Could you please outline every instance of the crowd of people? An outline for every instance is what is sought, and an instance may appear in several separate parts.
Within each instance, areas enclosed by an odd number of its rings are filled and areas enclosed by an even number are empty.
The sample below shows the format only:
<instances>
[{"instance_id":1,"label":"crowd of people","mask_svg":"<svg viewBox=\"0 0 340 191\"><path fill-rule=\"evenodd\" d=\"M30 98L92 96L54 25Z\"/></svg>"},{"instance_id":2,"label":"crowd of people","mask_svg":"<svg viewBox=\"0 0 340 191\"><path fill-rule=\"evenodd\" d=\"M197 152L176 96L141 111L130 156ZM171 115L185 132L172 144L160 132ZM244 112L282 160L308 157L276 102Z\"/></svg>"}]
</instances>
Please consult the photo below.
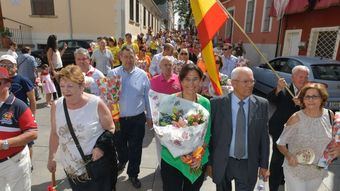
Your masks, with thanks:
<instances>
[{"instance_id":1,"label":"crowd of people","mask_svg":"<svg viewBox=\"0 0 340 191\"><path fill-rule=\"evenodd\" d=\"M270 190L276 191L283 182L288 191L317 191L327 171L317 167L318 161L326 147L332 139L332 120L335 114L324 107L328 97L326 85L308 82L309 69L303 66L296 66L292 71L292 83L288 85L283 78L278 79L277 87L264 98L253 94L255 81L252 70L248 66L250 61L245 58L245 50L241 40L235 45L218 37L214 51L215 60L223 95L217 94L210 80L205 64L213 60L203 60L201 53L201 46L197 35L191 29L179 31L164 31L154 34L150 31L146 34L139 34L135 41L130 33L125 34L125 38L98 37L96 43L91 44L93 52L80 48L74 52L75 63L64 67L61 57L67 48L67 43L62 48L57 47L57 36L49 35L47 42L47 62L38 69L29 47L24 47L21 54L15 54L17 44L13 43L7 54L0 57L0 152L0 190L12 191L21 190L30 190L31 185L30 176L33 168L31 164L32 146L37 136L37 125L34 119L36 111L36 86L42 85L46 100L46 106L51 108L51 127L47 169L54 174L58 160L62 166L74 191L94 190L109 191L116 190L117 173L127 167L127 174L132 185L138 189L142 184L139 178L143 141L146 127L151 129L155 125L150 106L149 94L150 90L199 104L210 113L200 152L174 157L166 146L155 136L156 140L158 164L160 168L164 191L199 191L207 175L212 177L218 191L232 191L231 181L235 181L235 191L253 191L259 176L265 181L269 180ZM100 98L101 91L97 81L104 78L121 78L121 87L119 98L119 128L112 117L112 106ZM315 158L307 164L303 164L297 159L299 151L306 150L314 152ZM340 157L340 145L333 145L328 154L333 158ZM269 102L277 107L274 114L269 117ZM270 149L270 136L274 142ZM271 149L273 154L269 160Z\"/></svg>"}]
</instances>

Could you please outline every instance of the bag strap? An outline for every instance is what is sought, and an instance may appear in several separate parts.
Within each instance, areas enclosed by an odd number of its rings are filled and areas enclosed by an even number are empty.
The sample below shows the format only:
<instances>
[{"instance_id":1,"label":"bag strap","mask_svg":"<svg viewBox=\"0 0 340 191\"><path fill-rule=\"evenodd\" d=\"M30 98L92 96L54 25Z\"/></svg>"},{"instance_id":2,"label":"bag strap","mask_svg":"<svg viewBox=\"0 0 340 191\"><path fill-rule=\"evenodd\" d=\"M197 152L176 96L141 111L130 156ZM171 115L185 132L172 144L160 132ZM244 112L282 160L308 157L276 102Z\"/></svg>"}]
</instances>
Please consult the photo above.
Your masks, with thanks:
<instances>
[{"instance_id":1,"label":"bag strap","mask_svg":"<svg viewBox=\"0 0 340 191\"><path fill-rule=\"evenodd\" d=\"M333 123L333 119L331 113L332 112L328 109L329 120L332 127Z\"/></svg>"},{"instance_id":2,"label":"bag strap","mask_svg":"<svg viewBox=\"0 0 340 191\"><path fill-rule=\"evenodd\" d=\"M83 151L77 138L74 131L69 115L67 108L66 101L64 97L63 102L64 112L65 114L67 125L71 135L80 154L85 163L87 162L86 159L86 158Z\"/></svg>"}]
</instances>

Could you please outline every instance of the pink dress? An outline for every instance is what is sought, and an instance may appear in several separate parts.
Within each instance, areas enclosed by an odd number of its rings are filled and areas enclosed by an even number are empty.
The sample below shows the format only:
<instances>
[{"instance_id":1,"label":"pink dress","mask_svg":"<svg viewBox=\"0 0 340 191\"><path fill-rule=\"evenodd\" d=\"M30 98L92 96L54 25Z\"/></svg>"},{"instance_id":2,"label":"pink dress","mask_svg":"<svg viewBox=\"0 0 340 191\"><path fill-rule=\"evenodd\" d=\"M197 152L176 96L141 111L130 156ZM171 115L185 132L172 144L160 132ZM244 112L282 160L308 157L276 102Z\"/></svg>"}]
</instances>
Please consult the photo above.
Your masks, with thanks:
<instances>
[{"instance_id":1,"label":"pink dress","mask_svg":"<svg viewBox=\"0 0 340 191\"><path fill-rule=\"evenodd\" d=\"M56 92L56 89L54 84L53 81L52 81L49 73L41 72L41 80L43 87L43 89L46 94L48 93L52 93Z\"/></svg>"}]
</instances>

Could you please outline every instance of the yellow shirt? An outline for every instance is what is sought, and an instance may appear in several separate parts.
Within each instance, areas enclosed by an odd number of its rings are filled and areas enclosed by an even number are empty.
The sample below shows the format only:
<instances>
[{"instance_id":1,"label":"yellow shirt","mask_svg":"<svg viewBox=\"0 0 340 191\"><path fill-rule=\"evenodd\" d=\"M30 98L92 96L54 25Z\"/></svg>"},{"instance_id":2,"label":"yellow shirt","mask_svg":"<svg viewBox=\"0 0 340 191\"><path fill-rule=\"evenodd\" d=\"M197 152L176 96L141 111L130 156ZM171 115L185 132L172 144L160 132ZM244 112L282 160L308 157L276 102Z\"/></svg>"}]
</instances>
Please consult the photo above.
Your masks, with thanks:
<instances>
[{"instance_id":1,"label":"yellow shirt","mask_svg":"<svg viewBox=\"0 0 340 191\"><path fill-rule=\"evenodd\" d=\"M156 41L151 41L150 44L150 48L153 50L157 50L159 45L158 46L158 42Z\"/></svg>"},{"instance_id":2,"label":"yellow shirt","mask_svg":"<svg viewBox=\"0 0 340 191\"><path fill-rule=\"evenodd\" d=\"M133 44L129 45L126 43L124 43L123 46L127 46L132 48L134 50L135 54L138 54L139 52L139 48L137 44L135 43L131 43Z\"/></svg>"},{"instance_id":3,"label":"yellow shirt","mask_svg":"<svg viewBox=\"0 0 340 191\"><path fill-rule=\"evenodd\" d=\"M108 48L111 52L114 57L113 66L114 67L119 66L120 64L118 55L120 50L121 49L117 46L113 47L108 47Z\"/></svg>"}]
</instances>

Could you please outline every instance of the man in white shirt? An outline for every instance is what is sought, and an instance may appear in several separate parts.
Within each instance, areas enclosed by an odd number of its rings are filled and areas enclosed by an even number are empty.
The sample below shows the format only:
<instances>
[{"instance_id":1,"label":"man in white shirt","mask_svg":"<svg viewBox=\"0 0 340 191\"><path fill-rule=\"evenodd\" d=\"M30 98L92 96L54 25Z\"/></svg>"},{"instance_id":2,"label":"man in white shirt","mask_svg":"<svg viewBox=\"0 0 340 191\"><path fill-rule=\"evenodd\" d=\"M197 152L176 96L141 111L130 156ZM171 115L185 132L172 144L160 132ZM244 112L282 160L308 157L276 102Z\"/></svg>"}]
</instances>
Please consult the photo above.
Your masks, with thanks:
<instances>
[{"instance_id":1,"label":"man in white shirt","mask_svg":"<svg viewBox=\"0 0 340 191\"><path fill-rule=\"evenodd\" d=\"M99 79L105 77L103 73L97 69L90 65L90 56L88 50L87 50L83 48L79 48L74 52L75 60L76 65L80 67L85 76L94 79L88 84L86 84L86 88L85 91L98 96L100 92L100 91L96 82Z\"/></svg>"},{"instance_id":2,"label":"man in white shirt","mask_svg":"<svg viewBox=\"0 0 340 191\"><path fill-rule=\"evenodd\" d=\"M107 72L110 70L113 65L113 56L111 52L111 51L106 48L106 41L105 39L101 39L99 42L99 49L95 50L92 55L91 59L92 66L96 61L96 68L101 71L104 75L107 75Z\"/></svg>"},{"instance_id":3,"label":"man in white shirt","mask_svg":"<svg viewBox=\"0 0 340 191\"><path fill-rule=\"evenodd\" d=\"M157 75L161 73L160 70L159 64L161 60L164 56L169 56L174 64L175 62L176 64L176 59L173 55L174 48L172 44L168 43L166 43L165 45L164 43L164 48L163 52L160 53L153 56L149 70L151 75L153 76Z\"/></svg>"}]
</instances>

